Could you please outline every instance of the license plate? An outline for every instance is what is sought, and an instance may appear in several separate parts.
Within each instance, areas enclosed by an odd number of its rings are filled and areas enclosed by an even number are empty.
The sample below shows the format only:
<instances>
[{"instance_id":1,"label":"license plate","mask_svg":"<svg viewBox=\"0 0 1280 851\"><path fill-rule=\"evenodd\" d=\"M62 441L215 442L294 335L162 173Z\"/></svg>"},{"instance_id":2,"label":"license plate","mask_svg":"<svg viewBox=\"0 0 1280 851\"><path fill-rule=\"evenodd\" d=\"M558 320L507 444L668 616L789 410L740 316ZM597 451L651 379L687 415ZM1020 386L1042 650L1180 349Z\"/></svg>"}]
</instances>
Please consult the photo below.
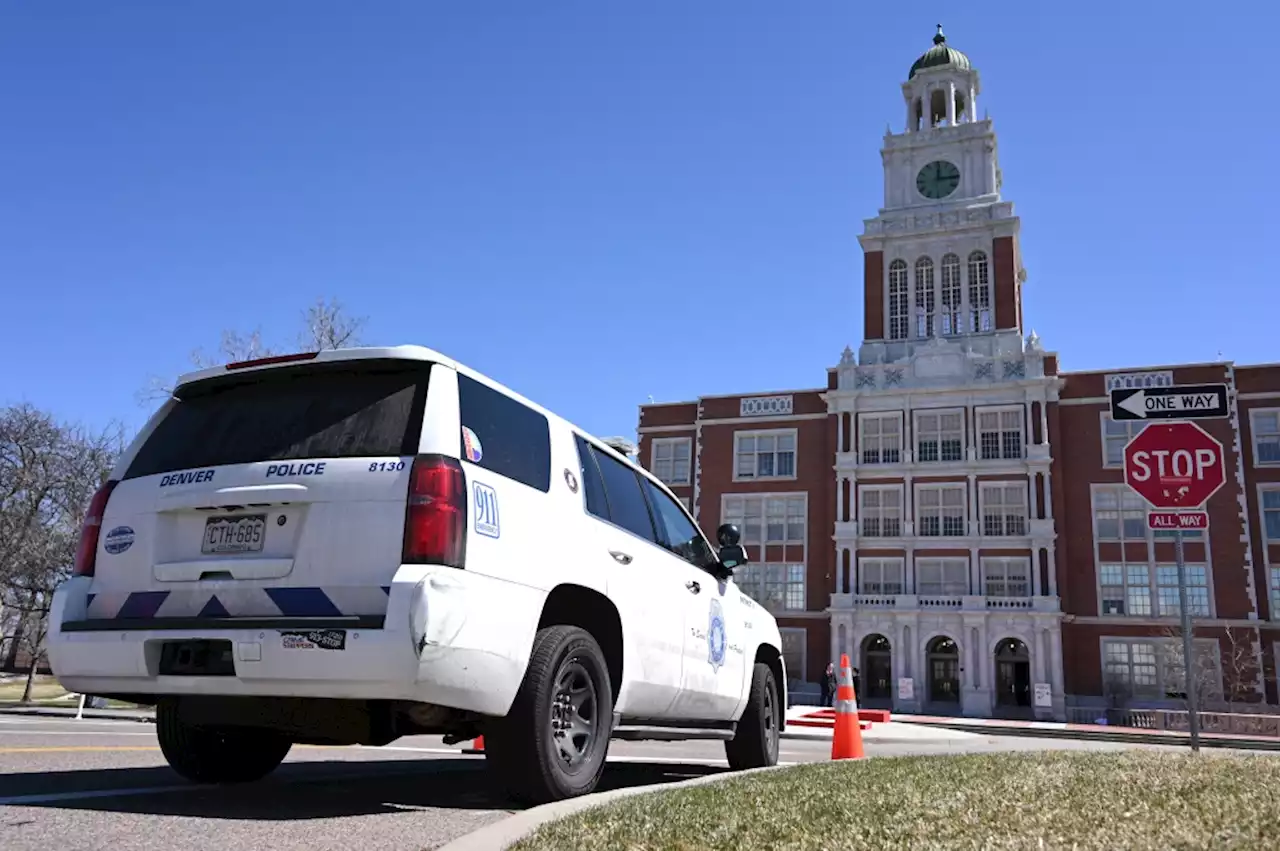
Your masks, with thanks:
<instances>
[{"instance_id":1,"label":"license plate","mask_svg":"<svg viewBox=\"0 0 1280 851\"><path fill-rule=\"evenodd\" d=\"M253 515L213 517L207 520L202 545L202 554L218 554L262 552L266 526L266 514Z\"/></svg>"}]
</instances>

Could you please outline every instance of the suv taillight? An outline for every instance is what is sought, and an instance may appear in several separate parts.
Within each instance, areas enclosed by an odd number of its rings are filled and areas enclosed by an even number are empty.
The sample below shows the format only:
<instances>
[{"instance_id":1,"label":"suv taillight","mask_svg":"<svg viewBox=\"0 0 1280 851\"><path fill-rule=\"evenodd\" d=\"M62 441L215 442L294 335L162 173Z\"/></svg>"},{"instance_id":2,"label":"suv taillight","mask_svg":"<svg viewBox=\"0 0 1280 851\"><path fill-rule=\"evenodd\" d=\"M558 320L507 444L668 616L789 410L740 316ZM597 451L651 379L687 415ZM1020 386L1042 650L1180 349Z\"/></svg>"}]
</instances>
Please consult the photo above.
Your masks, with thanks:
<instances>
[{"instance_id":1,"label":"suv taillight","mask_svg":"<svg viewBox=\"0 0 1280 851\"><path fill-rule=\"evenodd\" d=\"M84 519L73 569L73 576L95 576L96 552L98 546L103 519L110 495L117 483L115 480L108 480L96 491L91 500Z\"/></svg>"},{"instance_id":2,"label":"suv taillight","mask_svg":"<svg viewBox=\"0 0 1280 851\"><path fill-rule=\"evenodd\" d=\"M459 568L465 566L467 504L465 473L457 460L439 454L416 457L411 468L403 543L402 564L439 564Z\"/></svg>"}]
</instances>

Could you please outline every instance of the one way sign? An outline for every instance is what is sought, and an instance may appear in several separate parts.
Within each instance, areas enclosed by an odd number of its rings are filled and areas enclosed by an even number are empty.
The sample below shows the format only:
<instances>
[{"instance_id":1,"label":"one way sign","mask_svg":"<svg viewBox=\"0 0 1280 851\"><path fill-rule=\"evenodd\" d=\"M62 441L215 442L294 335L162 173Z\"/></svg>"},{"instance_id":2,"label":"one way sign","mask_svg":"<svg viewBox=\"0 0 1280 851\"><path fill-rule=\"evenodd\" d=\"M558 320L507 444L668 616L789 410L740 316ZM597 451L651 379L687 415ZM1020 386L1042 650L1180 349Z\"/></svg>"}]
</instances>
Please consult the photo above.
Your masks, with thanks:
<instances>
[{"instance_id":1,"label":"one way sign","mask_svg":"<svg viewBox=\"0 0 1280 851\"><path fill-rule=\"evenodd\" d=\"M1114 389L1110 391L1111 416L1116 421L1180 419L1188 420L1224 418L1229 416L1226 384L1204 384L1161 387Z\"/></svg>"}]
</instances>

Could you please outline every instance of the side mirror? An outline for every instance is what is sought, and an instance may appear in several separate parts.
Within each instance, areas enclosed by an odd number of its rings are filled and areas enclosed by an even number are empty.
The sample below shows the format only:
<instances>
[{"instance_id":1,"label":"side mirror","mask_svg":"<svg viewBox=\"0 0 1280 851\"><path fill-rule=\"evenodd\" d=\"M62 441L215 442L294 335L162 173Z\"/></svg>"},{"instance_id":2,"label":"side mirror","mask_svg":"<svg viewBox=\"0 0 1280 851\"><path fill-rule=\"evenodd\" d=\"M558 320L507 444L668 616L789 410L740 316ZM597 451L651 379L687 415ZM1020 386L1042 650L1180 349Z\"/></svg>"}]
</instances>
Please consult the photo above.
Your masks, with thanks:
<instances>
[{"instance_id":1,"label":"side mirror","mask_svg":"<svg viewBox=\"0 0 1280 851\"><path fill-rule=\"evenodd\" d=\"M717 531L717 537L721 546L718 553L719 566L726 571L729 572L748 563L748 558L744 548L739 543L741 536L737 527L732 524L722 524Z\"/></svg>"}]
</instances>

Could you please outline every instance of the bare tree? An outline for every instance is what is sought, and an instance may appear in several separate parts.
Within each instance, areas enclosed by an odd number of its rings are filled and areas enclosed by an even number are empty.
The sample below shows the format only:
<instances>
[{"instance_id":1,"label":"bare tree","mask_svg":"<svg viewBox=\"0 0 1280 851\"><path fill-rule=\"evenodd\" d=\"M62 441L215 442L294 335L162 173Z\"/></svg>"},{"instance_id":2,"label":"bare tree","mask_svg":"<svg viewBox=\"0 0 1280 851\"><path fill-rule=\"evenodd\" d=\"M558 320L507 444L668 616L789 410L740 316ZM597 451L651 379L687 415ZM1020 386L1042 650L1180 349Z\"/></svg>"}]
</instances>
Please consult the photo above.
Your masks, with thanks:
<instances>
[{"instance_id":1,"label":"bare tree","mask_svg":"<svg viewBox=\"0 0 1280 851\"><path fill-rule=\"evenodd\" d=\"M105 480L123 445L123 430L115 423L99 432L56 422L52 416L26 405L0 411L0 481L5 482L0 510L0 583L8 607L17 613L15 634L7 637L29 651L32 663L23 700L28 702L48 628L47 619L56 587L69 575L74 562L83 517L94 492Z\"/></svg>"},{"instance_id":2,"label":"bare tree","mask_svg":"<svg viewBox=\"0 0 1280 851\"><path fill-rule=\"evenodd\" d=\"M360 332L367 320L363 317L351 316L337 299L328 300L321 298L301 313L302 326L296 337L298 348L308 351L321 351L360 344ZM190 352L190 362L193 368L198 370L233 362L271 356L279 352L279 348L265 342L260 327L246 334L233 330L223 330L218 350L210 355L201 347ZM139 405L150 405L171 395L175 380L152 375L137 395Z\"/></svg>"},{"instance_id":3,"label":"bare tree","mask_svg":"<svg viewBox=\"0 0 1280 851\"><path fill-rule=\"evenodd\" d=\"M360 345L360 332L367 320L366 317L357 317L347 314L341 303L336 299L329 301L321 298L306 310L304 315L305 329L299 336L298 343L301 348L308 351L321 351Z\"/></svg>"}]
</instances>

